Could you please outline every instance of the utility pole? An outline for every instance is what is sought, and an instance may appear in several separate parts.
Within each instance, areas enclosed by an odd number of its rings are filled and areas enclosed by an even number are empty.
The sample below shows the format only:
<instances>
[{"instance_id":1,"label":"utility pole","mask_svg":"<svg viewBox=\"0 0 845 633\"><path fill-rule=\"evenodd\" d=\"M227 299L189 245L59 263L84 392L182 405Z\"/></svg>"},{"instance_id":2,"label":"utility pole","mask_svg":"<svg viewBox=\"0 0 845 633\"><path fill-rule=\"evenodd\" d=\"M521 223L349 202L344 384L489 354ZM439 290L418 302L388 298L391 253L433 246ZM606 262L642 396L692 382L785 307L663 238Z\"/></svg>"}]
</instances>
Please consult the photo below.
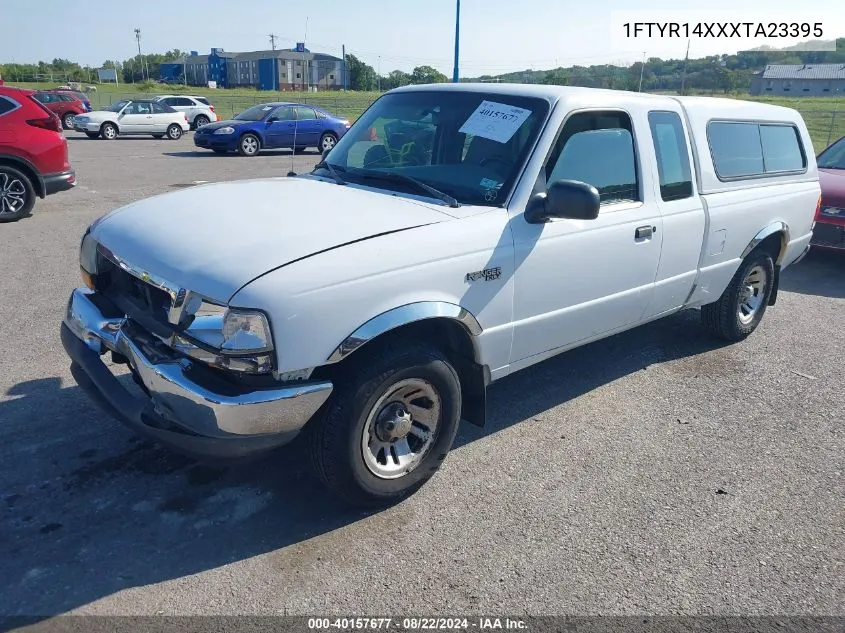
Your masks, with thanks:
<instances>
[{"instance_id":1,"label":"utility pole","mask_svg":"<svg viewBox=\"0 0 845 633\"><path fill-rule=\"evenodd\" d=\"M456 0L456 13L455 36L454 64L453 75L453 82L458 84L459 78L459 37L460 15L460 0Z\"/></svg>"},{"instance_id":2,"label":"utility pole","mask_svg":"<svg viewBox=\"0 0 845 633\"><path fill-rule=\"evenodd\" d=\"M342 47L342 82L343 90L346 91L347 89L347 69L346 60L345 43Z\"/></svg>"},{"instance_id":3,"label":"utility pole","mask_svg":"<svg viewBox=\"0 0 845 633\"><path fill-rule=\"evenodd\" d=\"M276 46L275 41L278 36L274 34L269 34L268 37L271 43L272 50L274 51L276 50Z\"/></svg>"},{"instance_id":4,"label":"utility pole","mask_svg":"<svg viewBox=\"0 0 845 633\"><path fill-rule=\"evenodd\" d=\"M139 28L135 28L134 31L137 42L138 48L139 62L141 65L141 69L142 81L144 78L144 70L143 59L141 49L141 31ZM147 79L149 78L147 75Z\"/></svg>"},{"instance_id":5,"label":"utility pole","mask_svg":"<svg viewBox=\"0 0 845 633\"><path fill-rule=\"evenodd\" d=\"M688 44L687 46L682 75L682 79L680 93L682 96L684 93L685 83L685 79L687 68L688 56L689 58L690 39L688 39Z\"/></svg>"},{"instance_id":6,"label":"utility pole","mask_svg":"<svg viewBox=\"0 0 845 633\"><path fill-rule=\"evenodd\" d=\"M381 58L379 55L378 60L378 92L381 92Z\"/></svg>"},{"instance_id":7,"label":"utility pole","mask_svg":"<svg viewBox=\"0 0 845 633\"><path fill-rule=\"evenodd\" d=\"M638 91L641 92L642 90L642 85L644 70L646 56L646 52L644 52L643 55L641 66L641 72L639 80L639 86Z\"/></svg>"}]
</instances>

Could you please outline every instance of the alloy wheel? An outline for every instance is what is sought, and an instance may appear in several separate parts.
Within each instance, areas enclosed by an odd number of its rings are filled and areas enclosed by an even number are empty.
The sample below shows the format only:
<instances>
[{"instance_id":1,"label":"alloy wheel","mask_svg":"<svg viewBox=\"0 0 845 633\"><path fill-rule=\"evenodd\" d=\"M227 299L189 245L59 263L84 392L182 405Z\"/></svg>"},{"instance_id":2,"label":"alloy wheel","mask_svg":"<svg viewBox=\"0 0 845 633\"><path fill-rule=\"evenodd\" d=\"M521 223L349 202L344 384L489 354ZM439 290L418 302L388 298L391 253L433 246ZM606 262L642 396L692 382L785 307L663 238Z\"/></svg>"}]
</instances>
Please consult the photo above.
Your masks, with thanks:
<instances>
[{"instance_id":1,"label":"alloy wheel","mask_svg":"<svg viewBox=\"0 0 845 633\"><path fill-rule=\"evenodd\" d=\"M0 172L0 215L17 213L23 209L27 201L27 189L25 183L18 178L6 173Z\"/></svg>"}]
</instances>

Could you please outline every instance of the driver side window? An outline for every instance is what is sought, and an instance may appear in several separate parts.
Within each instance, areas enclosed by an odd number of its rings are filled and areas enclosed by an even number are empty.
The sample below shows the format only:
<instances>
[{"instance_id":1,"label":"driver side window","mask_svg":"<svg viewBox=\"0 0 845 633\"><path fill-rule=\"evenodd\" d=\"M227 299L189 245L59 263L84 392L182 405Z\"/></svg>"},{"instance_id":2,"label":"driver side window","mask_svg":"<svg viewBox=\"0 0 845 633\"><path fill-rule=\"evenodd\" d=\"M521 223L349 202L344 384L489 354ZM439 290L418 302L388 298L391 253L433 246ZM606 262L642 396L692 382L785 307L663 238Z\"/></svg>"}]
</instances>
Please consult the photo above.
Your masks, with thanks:
<instances>
[{"instance_id":1,"label":"driver side window","mask_svg":"<svg viewBox=\"0 0 845 633\"><path fill-rule=\"evenodd\" d=\"M585 182L594 186L599 192L602 205L623 201L640 201L640 191L631 121L628 115L622 112L589 112L572 115L565 123L545 168L546 186L557 180L565 179Z\"/></svg>"}]
</instances>

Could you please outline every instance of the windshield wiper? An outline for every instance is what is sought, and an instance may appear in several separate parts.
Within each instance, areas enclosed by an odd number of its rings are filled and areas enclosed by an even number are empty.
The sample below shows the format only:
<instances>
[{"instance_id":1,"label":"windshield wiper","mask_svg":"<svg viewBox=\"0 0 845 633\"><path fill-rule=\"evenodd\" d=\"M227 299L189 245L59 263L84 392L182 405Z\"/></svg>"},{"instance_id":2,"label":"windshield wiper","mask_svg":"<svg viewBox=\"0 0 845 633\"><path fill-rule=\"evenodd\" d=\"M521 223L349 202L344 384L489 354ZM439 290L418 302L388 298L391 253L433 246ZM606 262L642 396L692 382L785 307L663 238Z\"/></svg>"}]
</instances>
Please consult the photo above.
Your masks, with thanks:
<instances>
[{"instance_id":1,"label":"windshield wiper","mask_svg":"<svg viewBox=\"0 0 845 633\"><path fill-rule=\"evenodd\" d=\"M320 160L315 166L314 169L324 168L328 171L331 176L339 185L344 185L348 182L340 176L340 171L336 167L324 160Z\"/></svg>"},{"instance_id":2,"label":"windshield wiper","mask_svg":"<svg viewBox=\"0 0 845 633\"><path fill-rule=\"evenodd\" d=\"M444 192L437 189L415 178L399 172L388 172L372 170L355 173L363 178L378 180L395 181L411 184L448 204L451 208L456 208L461 206L457 199Z\"/></svg>"}]
</instances>

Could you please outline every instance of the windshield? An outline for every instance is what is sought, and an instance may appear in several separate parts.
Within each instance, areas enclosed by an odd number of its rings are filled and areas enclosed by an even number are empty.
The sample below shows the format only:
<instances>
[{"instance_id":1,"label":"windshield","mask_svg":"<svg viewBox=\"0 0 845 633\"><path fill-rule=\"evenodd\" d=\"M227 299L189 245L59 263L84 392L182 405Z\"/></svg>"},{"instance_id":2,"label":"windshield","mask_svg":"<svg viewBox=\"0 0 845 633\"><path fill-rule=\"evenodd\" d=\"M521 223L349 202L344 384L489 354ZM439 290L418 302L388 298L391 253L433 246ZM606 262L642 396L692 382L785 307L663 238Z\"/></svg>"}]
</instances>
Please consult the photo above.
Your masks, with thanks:
<instances>
[{"instance_id":1,"label":"windshield","mask_svg":"<svg viewBox=\"0 0 845 633\"><path fill-rule=\"evenodd\" d=\"M246 110L240 113L234 117L235 120L252 121L258 121L262 120L272 111L276 109L276 106L272 105L260 104Z\"/></svg>"},{"instance_id":2,"label":"windshield","mask_svg":"<svg viewBox=\"0 0 845 633\"><path fill-rule=\"evenodd\" d=\"M126 105L131 102L127 100L121 100L111 105L107 110L113 112L118 112L123 109Z\"/></svg>"},{"instance_id":3,"label":"windshield","mask_svg":"<svg viewBox=\"0 0 845 633\"><path fill-rule=\"evenodd\" d=\"M845 170L845 137L843 137L820 154L817 160L817 164L819 168L837 169L841 169Z\"/></svg>"},{"instance_id":4,"label":"windshield","mask_svg":"<svg viewBox=\"0 0 845 633\"><path fill-rule=\"evenodd\" d=\"M539 133L549 108L548 102L542 99L468 91L410 91L387 94L374 103L339 141L326 159L346 180L368 184L378 179L377 186L420 194L420 188L407 179L382 177L386 174L409 176L454 198L462 204L497 206L503 204L518 177L522 165Z\"/></svg>"}]
</instances>

